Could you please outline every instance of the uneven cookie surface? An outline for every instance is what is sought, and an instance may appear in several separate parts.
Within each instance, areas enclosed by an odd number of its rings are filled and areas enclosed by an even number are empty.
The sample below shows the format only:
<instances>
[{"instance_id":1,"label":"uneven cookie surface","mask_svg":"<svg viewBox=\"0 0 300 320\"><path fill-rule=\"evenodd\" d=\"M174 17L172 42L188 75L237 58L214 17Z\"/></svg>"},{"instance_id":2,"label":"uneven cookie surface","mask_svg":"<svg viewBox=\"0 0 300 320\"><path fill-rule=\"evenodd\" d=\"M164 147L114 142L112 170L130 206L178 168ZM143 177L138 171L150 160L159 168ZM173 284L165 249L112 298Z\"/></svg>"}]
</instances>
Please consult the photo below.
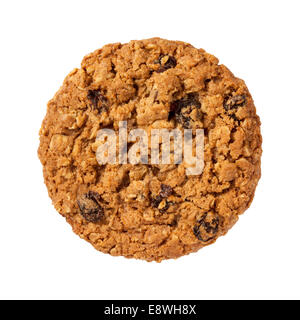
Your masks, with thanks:
<instances>
[{"instance_id":1,"label":"uneven cookie surface","mask_svg":"<svg viewBox=\"0 0 300 320\"><path fill-rule=\"evenodd\" d=\"M47 112L40 131L39 157L43 165L44 177L50 196L57 211L64 216L77 234L102 252L152 261L174 258L196 251L214 241L229 230L251 203L260 174L261 143L260 124L251 96L244 82L236 77L213 56L186 43L155 38L124 44L110 44L84 57L80 69L74 69L66 78L62 86L48 105ZM204 129L204 172L197 176L187 176L184 164L175 165L127 164L99 165L96 159L97 142L96 136L99 129L104 128L118 129L119 121L128 121L128 131L134 128L142 128L148 131L156 128Z\"/></svg>"}]
</instances>

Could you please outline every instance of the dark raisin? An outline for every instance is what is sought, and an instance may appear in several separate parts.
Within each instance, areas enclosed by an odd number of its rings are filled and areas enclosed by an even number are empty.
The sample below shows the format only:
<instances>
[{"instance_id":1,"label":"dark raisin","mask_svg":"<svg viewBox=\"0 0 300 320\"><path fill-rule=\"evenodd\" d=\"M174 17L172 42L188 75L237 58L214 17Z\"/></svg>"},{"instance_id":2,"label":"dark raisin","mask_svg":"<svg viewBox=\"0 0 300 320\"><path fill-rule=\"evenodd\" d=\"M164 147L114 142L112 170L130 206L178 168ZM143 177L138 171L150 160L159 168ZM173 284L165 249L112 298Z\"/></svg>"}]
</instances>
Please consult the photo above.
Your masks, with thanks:
<instances>
[{"instance_id":1,"label":"dark raisin","mask_svg":"<svg viewBox=\"0 0 300 320\"><path fill-rule=\"evenodd\" d=\"M174 202L165 200L162 200L164 201L159 204L159 209L160 213L164 213L165 212L169 209L171 205L174 205ZM163 205L163 206L161 205L162 203Z\"/></svg>"},{"instance_id":2,"label":"dark raisin","mask_svg":"<svg viewBox=\"0 0 300 320\"><path fill-rule=\"evenodd\" d=\"M168 56L168 57L167 61L163 64L162 65L162 60L165 56L164 55L160 55L159 59L155 62L160 64L160 66L156 72L161 73L171 68L174 68L177 64L177 63L176 59L172 56Z\"/></svg>"},{"instance_id":3,"label":"dark raisin","mask_svg":"<svg viewBox=\"0 0 300 320\"><path fill-rule=\"evenodd\" d=\"M80 212L84 219L88 221L89 222L95 222L93 223L100 221L104 216L104 211L100 204L101 197L98 193L93 191L89 191L89 192L81 196L77 201L80 211Z\"/></svg>"},{"instance_id":4,"label":"dark raisin","mask_svg":"<svg viewBox=\"0 0 300 320\"><path fill-rule=\"evenodd\" d=\"M173 190L171 186L165 184L161 184L161 188L160 195L162 198L166 198L170 196L173 192Z\"/></svg>"},{"instance_id":5,"label":"dark raisin","mask_svg":"<svg viewBox=\"0 0 300 320\"><path fill-rule=\"evenodd\" d=\"M172 193L173 195L173 188L168 185L164 184L161 184L161 189L159 195L154 198L151 199L151 206L155 208L159 208L159 211L162 213L168 210L171 204L172 206L174 203L170 201L168 201L164 198L168 198Z\"/></svg>"},{"instance_id":6,"label":"dark raisin","mask_svg":"<svg viewBox=\"0 0 300 320\"><path fill-rule=\"evenodd\" d=\"M237 95L235 96L227 96L224 98L224 102L223 104L226 111L237 109L245 104L246 100L246 99L245 95Z\"/></svg>"},{"instance_id":7,"label":"dark raisin","mask_svg":"<svg viewBox=\"0 0 300 320\"><path fill-rule=\"evenodd\" d=\"M176 112L174 113L179 113L182 108L190 106L194 106L198 108L202 107L201 106L201 103L200 103L198 94L196 93L189 93L189 94L181 99L174 101L171 103L171 107L170 110Z\"/></svg>"},{"instance_id":8,"label":"dark raisin","mask_svg":"<svg viewBox=\"0 0 300 320\"><path fill-rule=\"evenodd\" d=\"M156 198L152 198L151 201L151 203L152 207L157 208L158 208L160 213L163 213L167 211L171 205L174 205L174 202L170 201L166 201L168 200L162 198L161 196L157 196Z\"/></svg>"},{"instance_id":9,"label":"dark raisin","mask_svg":"<svg viewBox=\"0 0 300 320\"><path fill-rule=\"evenodd\" d=\"M168 118L170 120L175 117L176 121L181 124L185 128L190 128L191 122L192 120L189 115L190 115L194 108L199 109L200 109L201 105L198 94L196 93L189 93L188 95L181 99L172 102L170 106L170 110Z\"/></svg>"},{"instance_id":10,"label":"dark raisin","mask_svg":"<svg viewBox=\"0 0 300 320\"><path fill-rule=\"evenodd\" d=\"M215 236L218 230L219 224L219 219L217 216L210 214L204 214L199 221L198 219L197 222L193 228L193 232L197 239L203 242L207 242L213 239Z\"/></svg>"},{"instance_id":11,"label":"dark raisin","mask_svg":"<svg viewBox=\"0 0 300 320\"><path fill-rule=\"evenodd\" d=\"M177 122L181 124L184 129L189 129L191 126L191 121L192 119L184 113L178 113L180 114L175 114L175 118Z\"/></svg>"},{"instance_id":12,"label":"dark raisin","mask_svg":"<svg viewBox=\"0 0 300 320\"><path fill-rule=\"evenodd\" d=\"M93 108L99 112L99 113L101 112L103 108L107 110L108 102L107 98L100 93L100 90L89 90L87 96L87 98L91 101Z\"/></svg>"},{"instance_id":13,"label":"dark raisin","mask_svg":"<svg viewBox=\"0 0 300 320\"><path fill-rule=\"evenodd\" d=\"M155 198L151 198L151 206L155 208L157 208L162 200L161 196L156 196Z\"/></svg>"},{"instance_id":14,"label":"dark raisin","mask_svg":"<svg viewBox=\"0 0 300 320\"><path fill-rule=\"evenodd\" d=\"M238 117L233 113L228 115L230 116L229 117L235 121L237 121L240 125L240 119L236 118Z\"/></svg>"}]
</instances>

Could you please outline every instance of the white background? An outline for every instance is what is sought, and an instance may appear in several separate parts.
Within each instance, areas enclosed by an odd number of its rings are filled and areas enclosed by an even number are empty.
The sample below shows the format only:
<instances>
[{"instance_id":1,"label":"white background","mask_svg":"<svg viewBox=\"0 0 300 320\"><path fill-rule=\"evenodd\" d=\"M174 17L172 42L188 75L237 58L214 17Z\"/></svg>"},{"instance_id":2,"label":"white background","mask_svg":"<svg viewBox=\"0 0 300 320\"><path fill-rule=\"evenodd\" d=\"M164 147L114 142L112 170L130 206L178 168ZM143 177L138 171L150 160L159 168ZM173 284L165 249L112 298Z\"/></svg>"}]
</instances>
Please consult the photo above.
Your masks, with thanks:
<instances>
[{"instance_id":1,"label":"white background","mask_svg":"<svg viewBox=\"0 0 300 320\"><path fill-rule=\"evenodd\" d=\"M0 298L5 299L187 299L259 299L300 298L300 240L299 119L300 115L299 40L299 1L186 1L167 0L112 1L53 1L1 1L0 8L0 94L0 136L1 142L0 175ZM107 43L154 37L186 41L215 55L239 77L245 80L253 97L262 122L263 144L262 175L253 204L229 233L214 244L195 254L157 264L106 255L98 252L74 234L69 226L51 205L42 176L42 168L37 157L38 131L46 110L46 103L54 94L69 71L79 66L83 56Z\"/></svg>"}]
</instances>

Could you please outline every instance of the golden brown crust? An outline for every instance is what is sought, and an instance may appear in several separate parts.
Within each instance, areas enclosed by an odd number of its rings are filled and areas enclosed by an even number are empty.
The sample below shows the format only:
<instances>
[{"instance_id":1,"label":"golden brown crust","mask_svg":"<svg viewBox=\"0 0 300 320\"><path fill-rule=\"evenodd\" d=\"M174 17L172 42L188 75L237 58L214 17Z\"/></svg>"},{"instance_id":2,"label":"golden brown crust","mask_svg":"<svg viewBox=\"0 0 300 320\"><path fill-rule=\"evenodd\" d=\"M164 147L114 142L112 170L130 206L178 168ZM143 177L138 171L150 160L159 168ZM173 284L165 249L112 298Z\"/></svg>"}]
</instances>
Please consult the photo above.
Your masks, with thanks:
<instances>
[{"instance_id":1,"label":"golden brown crust","mask_svg":"<svg viewBox=\"0 0 300 320\"><path fill-rule=\"evenodd\" d=\"M48 105L47 112L40 131L40 145L38 153L43 166L45 182L55 207L69 222L76 233L102 252L152 261L174 258L193 252L211 243L229 230L251 203L260 174L261 143L260 124L251 96L244 82L236 77L213 56L186 43L155 38L124 44L110 44L84 57L80 69L73 70L66 78L62 86ZM102 128L117 128L120 120L128 120L128 130L139 127L148 130L152 128L203 128L205 133L205 167L201 176L186 176L184 165L111 165L99 166L95 154L97 147L95 140L97 131ZM197 108L189 106L172 118L169 114L187 99L199 100ZM93 219L85 219L80 210L80 204L94 209Z\"/></svg>"}]
</instances>

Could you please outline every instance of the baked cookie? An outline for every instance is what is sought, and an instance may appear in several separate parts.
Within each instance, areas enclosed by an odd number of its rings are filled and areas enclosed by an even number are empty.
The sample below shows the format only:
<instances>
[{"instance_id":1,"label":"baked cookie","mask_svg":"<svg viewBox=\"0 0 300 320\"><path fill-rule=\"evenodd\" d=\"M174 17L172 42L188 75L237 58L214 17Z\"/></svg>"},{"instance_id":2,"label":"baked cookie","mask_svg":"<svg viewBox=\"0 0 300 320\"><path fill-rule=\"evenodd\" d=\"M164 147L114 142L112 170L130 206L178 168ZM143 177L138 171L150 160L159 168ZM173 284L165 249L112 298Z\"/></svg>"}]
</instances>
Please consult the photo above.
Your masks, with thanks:
<instances>
[{"instance_id":1,"label":"baked cookie","mask_svg":"<svg viewBox=\"0 0 300 320\"><path fill-rule=\"evenodd\" d=\"M44 178L49 194L57 211L66 218L76 234L91 243L97 250L113 255L159 262L164 259L175 258L196 251L212 243L231 228L251 203L260 174L261 143L260 124L251 96L244 82L236 77L212 55L183 42L154 38L149 40L133 41L126 44L110 44L84 57L80 69L74 69L65 79L63 85L48 104L47 113L40 130L39 158L43 166ZM105 128L113 130L118 133L120 121L127 121L127 130L141 128L149 133L152 129L191 129L194 135L197 128L204 131L204 169L200 175L187 175L185 163L173 164L129 163L99 164L95 156L100 143L96 140L98 130Z\"/></svg>"}]
</instances>

